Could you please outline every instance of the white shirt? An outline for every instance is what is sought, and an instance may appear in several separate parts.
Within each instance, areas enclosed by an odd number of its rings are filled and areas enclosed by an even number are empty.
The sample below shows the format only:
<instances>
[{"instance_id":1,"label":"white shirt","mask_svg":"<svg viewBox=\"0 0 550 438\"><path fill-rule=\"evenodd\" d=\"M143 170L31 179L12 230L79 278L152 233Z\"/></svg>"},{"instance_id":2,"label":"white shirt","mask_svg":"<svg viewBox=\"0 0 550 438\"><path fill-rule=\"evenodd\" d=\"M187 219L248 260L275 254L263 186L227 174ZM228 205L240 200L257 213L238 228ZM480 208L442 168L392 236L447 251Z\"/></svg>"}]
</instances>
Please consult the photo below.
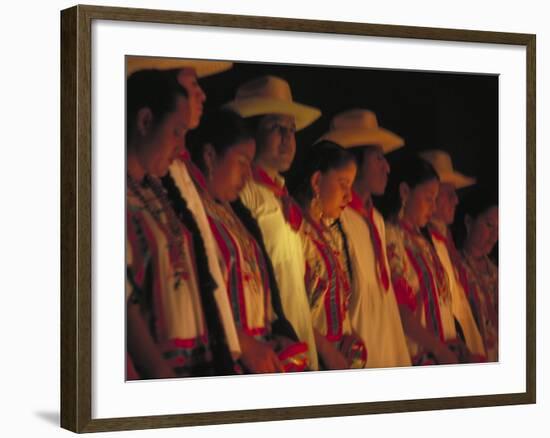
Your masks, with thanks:
<instances>
[{"instance_id":1,"label":"white shirt","mask_svg":"<svg viewBox=\"0 0 550 438\"><path fill-rule=\"evenodd\" d=\"M377 267L377 262L368 225L359 213L349 207L343 211L341 218L342 226L347 238L352 269L352 290L349 308L352 326L355 331L364 340L368 352L366 368L410 366L411 361L397 303L391 283L386 291L382 285ZM374 223L378 230L385 256L386 241L384 220L378 211L374 210L373 215ZM390 279L390 270L386 255L383 259Z\"/></svg>"},{"instance_id":2,"label":"white shirt","mask_svg":"<svg viewBox=\"0 0 550 438\"><path fill-rule=\"evenodd\" d=\"M463 288L457 277L457 273L451 260L446 244L432 234L432 240L438 256L448 276L451 293L453 315L458 321L462 329L465 339L466 345L471 353L481 355L486 357L486 354L481 336L472 313L470 305Z\"/></svg>"},{"instance_id":3,"label":"white shirt","mask_svg":"<svg viewBox=\"0 0 550 438\"><path fill-rule=\"evenodd\" d=\"M260 227L265 246L273 267L280 295L282 306L286 317L293 327L300 341L308 343L308 358L311 370L318 370L318 360L309 303L305 287L305 264L304 253L299 234L292 229L285 219L282 209L281 202L270 189L254 181L250 180L240 194L243 204L248 208ZM284 179L278 175L278 184L284 185Z\"/></svg>"},{"instance_id":4,"label":"white shirt","mask_svg":"<svg viewBox=\"0 0 550 438\"><path fill-rule=\"evenodd\" d=\"M202 201L183 161L177 159L172 164L169 169L171 175L182 196L185 200L189 209L193 214L199 228L204 244L208 260L209 270L217 285L214 295L218 308L222 324L224 328L229 349L235 359L239 357L241 352L228 294L218 260L217 251L217 245L211 231Z\"/></svg>"}]
</instances>

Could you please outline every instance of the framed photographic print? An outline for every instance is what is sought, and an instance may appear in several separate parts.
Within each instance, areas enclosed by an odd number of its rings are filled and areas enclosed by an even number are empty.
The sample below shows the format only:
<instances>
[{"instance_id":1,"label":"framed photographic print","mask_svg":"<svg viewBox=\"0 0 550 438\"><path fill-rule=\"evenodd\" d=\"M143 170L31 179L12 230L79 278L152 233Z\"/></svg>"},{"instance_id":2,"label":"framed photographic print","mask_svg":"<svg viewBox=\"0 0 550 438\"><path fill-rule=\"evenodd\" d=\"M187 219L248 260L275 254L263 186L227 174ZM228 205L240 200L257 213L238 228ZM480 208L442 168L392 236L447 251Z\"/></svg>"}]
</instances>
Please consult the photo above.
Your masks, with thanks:
<instances>
[{"instance_id":1,"label":"framed photographic print","mask_svg":"<svg viewBox=\"0 0 550 438\"><path fill-rule=\"evenodd\" d=\"M321 21L86 6L76 6L61 12L61 169L61 303L61 427L77 432L137 429L535 403L535 35ZM164 80L183 86L182 71L192 67L196 96L186 88L186 100L197 99L198 123L192 126L192 111L185 112L186 126L166 125L168 118L159 118L170 134L185 139L188 156L174 149L148 157L147 175L162 177L178 154L198 165L188 184L196 184L213 231L221 202L208 203L208 199L235 201L239 193L227 194L228 188L237 187L244 202L245 175L235 182L230 173L215 175L212 169L224 154L216 154L210 114L224 106L263 129L264 115L293 115L291 125L274 125L280 134L296 139L290 165L281 170L298 205L307 192L300 227L320 210L318 222L327 218L330 203L317 200L314 165L322 154L318 141L334 143L348 152L359 145L381 147L380 160L389 193L394 179L402 204L395 217L407 217L415 184L405 189L398 178L414 165L409 154L421 154L431 162L442 194L443 170L455 176L459 199L465 206L475 181L498 207L482 229L497 228L492 239L479 232L473 240L489 240L483 254L496 288L491 300L493 312L484 319L476 313L475 291L464 284L483 343L480 356L472 353L466 322L445 328L440 314L433 320L459 340L453 358L437 353L423 361L408 353L406 361L390 365L377 357L383 333L369 333L363 349L343 341L360 331L347 306L354 306L353 285L361 271L350 261L361 244L351 238L326 256L348 252L335 266L342 271L342 318L337 339L329 337L334 314L321 313L323 338L354 355L362 366L334 367L320 340L302 372L254 372L255 364L242 358L247 333L256 343L260 337L277 352L276 371L301 369L297 360L310 354L287 301L273 258L264 271L240 267L233 272L249 281L271 281L278 285L264 305L276 314L264 319L271 328L284 312L297 337L292 347L236 321L257 315L239 316L239 307L228 297L224 318L219 294L206 299L203 286L196 286L196 307L202 309L202 327L195 340L222 330L232 360L231 371L187 366L201 355L195 350L170 359L174 365L165 373L150 370L133 348L147 344L132 323L128 302L157 302L154 293L147 294L147 269L129 274L130 259L140 258L135 248L128 248L128 211L132 209L128 189L152 220L161 214L176 213L156 229L168 236L166 247L183 245L181 235L194 242L193 231L181 231L182 214L173 203L151 210L140 184L126 176L138 161L133 153L158 141L148 127L157 122L152 111L131 110L130 100L139 94L157 100L167 86L156 77L136 81L141 71L165 72ZM372 244L376 255L387 251L390 264L373 265L376 278L396 299L395 309L412 305L397 285L391 246ZM273 193L292 227L292 207L286 189L274 186ZM352 140L351 126L364 120L378 140ZM144 320L156 346L164 319L153 311ZM250 249L269 258L272 247L261 220L257 221L264 242ZM242 148L246 157L258 163L259 138ZM337 217L352 207L351 190L348 186L338 206ZM374 205L385 212L384 189L371 191ZM148 187L161 203L170 191L163 179L163 188ZM194 264L196 272L214 270L210 258ZM255 171L245 176L268 187L269 179ZM365 229L375 242L384 242L388 229L380 236L370 227ZM243 251L254 232L249 226L239 244ZM319 266L304 266L306 285ZM471 235L476 218L472 215L462 221ZM175 287L188 280L189 272L182 268ZM215 342L208 342L202 353L215 355ZM277 105L265 102L269 93L279 93ZM166 250L171 263L183 254ZM354 178L362 172L361 165L352 164ZM332 248L324 236L315 242ZM219 278L233 278L229 267ZM178 340L179 352L191 344ZM129 364L136 362L135 375L129 374ZM323 279L320 273L314 282L318 290ZM432 233L432 246L437 249L437 235ZM311 192L299 190L305 180ZM419 303L429 307L429 294ZM485 329L495 334L489 344ZM143 289L146 299L133 293Z\"/></svg>"}]
</instances>

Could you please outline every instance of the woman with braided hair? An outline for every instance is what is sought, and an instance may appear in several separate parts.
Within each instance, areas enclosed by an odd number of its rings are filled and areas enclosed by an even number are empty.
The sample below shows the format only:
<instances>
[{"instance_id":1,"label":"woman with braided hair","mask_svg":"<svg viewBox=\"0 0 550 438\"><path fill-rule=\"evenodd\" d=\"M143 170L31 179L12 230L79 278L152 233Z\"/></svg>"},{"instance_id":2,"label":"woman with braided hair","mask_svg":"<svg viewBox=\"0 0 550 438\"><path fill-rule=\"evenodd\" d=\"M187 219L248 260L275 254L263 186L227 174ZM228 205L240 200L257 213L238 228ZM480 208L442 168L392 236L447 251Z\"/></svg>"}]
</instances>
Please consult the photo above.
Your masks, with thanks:
<instances>
[{"instance_id":1,"label":"woman with braided hair","mask_svg":"<svg viewBox=\"0 0 550 438\"><path fill-rule=\"evenodd\" d=\"M230 110L218 110L207 115L199 128L190 135L189 141L192 158L197 167L192 176L203 201L210 225L218 247L218 254L229 297L242 351L240 362L245 373L268 373L304 370L307 366L307 344L295 342L297 337L282 311L278 289L258 225L244 205L236 200L251 174L251 165L255 152L255 141L240 116Z\"/></svg>"},{"instance_id":2,"label":"woman with braided hair","mask_svg":"<svg viewBox=\"0 0 550 438\"><path fill-rule=\"evenodd\" d=\"M363 368L367 360L367 348L364 342L352 329L349 311L349 303L351 291L351 276L350 261L346 243L340 245L334 238L331 227L351 201L351 189L358 169L353 154L336 144L328 141L321 141L312 147L301 179L292 190L293 195L302 208L303 216L299 230L304 250L305 266L305 286L309 299L312 321L317 349L322 367L328 369Z\"/></svg>"},{"instance_id":3,"label":"woman with braided hair","mask_svg":"<svg viewBox=\"0 0 550 438\"><path fill-rule=\"evenodd\" d=\"M127 322L128 378L160 378L233 373L233 362L224 338L225 331L222 326L212 293L212 281L200 267L205 264L197 258L205 256L193 216L184 203L175 208L168 198L171 188L166 189L160 179L167 171L182 144L189 125L190 110L188 102L188 92L182 83L179 70L148 69L134 72L127 80Z\"/></svg>"},{"instance_id":4,"label":"woman with braided hair","mask_svg":"<svg viewBox=\"0 0 550 438\"><path fill-rule=\"evenodd\" d=\"M431 164L415 155L410 154L404 156L395 166L391 175L386 201L386 213L388 220L386 227L386 239L388 259L391 272L391 277L403 324L413 365L440 364L458 363L458 357L454 350L457 336L452 310L451 296L447 275L440 261L425 227L428 223L434 211L439 188L439 177Z\"/></svg>"}]
</instances>

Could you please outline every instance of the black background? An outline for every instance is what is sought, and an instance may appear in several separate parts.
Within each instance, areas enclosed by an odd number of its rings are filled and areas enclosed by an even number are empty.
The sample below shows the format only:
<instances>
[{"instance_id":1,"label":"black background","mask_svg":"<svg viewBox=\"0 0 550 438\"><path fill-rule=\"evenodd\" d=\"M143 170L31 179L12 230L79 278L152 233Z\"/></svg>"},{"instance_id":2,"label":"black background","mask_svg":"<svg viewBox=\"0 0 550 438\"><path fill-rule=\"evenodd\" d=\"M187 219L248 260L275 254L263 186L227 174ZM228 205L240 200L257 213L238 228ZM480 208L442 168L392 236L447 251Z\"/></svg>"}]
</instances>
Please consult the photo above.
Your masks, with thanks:
<instances>
[{"instance_id":1,"label":"black background","mask_svg":"<svg viewBox=\"0 0 550 438\"><path fill-rule=\"evenodd\" d=\"M405 139L405 147L409 152L435 148L445 150L451 154L455 169L478 179L478 185L498 196L498 76L491 75L354 68L253 63L235 63L232 69L223 73L201 79L200 83L207 95L206 110L219 106L233 99L237 88L241 84L256 77L268 74L278 76L288 81L295 101L319 108L323 115L311 125L297 133L297 156L290 173L294 173L299 169L306 150L317 139L328 130L330 119L339 112L353 108L369 109L376 113L379 125L396 133ZM386 156L391 164L400 154L399 150Z\"/></svg>"}]
</instances>

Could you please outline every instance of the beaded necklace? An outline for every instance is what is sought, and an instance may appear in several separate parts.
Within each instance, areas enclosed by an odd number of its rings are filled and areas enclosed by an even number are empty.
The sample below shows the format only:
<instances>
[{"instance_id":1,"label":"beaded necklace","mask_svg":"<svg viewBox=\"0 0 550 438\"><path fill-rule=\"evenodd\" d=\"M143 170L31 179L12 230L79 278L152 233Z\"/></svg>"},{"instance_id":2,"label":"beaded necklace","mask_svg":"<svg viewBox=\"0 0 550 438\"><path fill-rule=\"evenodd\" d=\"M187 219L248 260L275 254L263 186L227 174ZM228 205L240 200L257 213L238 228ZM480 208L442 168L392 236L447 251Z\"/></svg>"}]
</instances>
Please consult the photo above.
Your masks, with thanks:
<instances>
[{"instance_id":1,"label":"beaded necklace","mask_svg":"<svg viewBox=\"0 0 550 438\"><path fill-rule=\"evenodd\" d=\"M401 227L409 237L410 241L414 243L421 257L427 256L426 260L429 262L434 271L433 274L439 297L445 302L449 303L451 299L450 289L445 271L437 255L433 246L421 232L418 228L412 226L407 222L401 219L400 224Z\"/></svg>"},{"instance_id":2,"label":"beaded necklace","mask_svg":"<svg viewBox=\"0 0 550 438\"><path fill-rule=\"evenodd\" d=\"M314 233L308 233L314 238L314 234L316 235L318 239L334 256L336 272L336 278L341 280L344 294L344 298L343 302L344 310L348 309L351 290L349 281L349 277L342 265L342 261L333 235L323 221L316 223L312 218L310 214L306 211L304 215L314 232Z\"/></svg>"},{"instance_id":3,"label":"beaded necklace","mask_svg":"<svg viewBox=\"0 0 550 438\"><path fill-rule=\"evenodd\" d=\"M171 207L167 198L166 193L159 180L153 177L146 175L140 184L131 176L127 174L127 185L130 190L139 200L144 209L150 214L166 238L170 263L174 271L175 283L175 290L179 287L182 280L187 280L190 276L187 268L192 265L188 255L184 249L184 244L189 235L188 231L184 228ZM147 188L153 196L146 194Z\"/></svg>"},{"instance_id":4,"label":"beaded necklace","mask_svg":"<svg viewBox=\"0 0 550 438\"><path fill-rule=\"evenodd\" d=\"M260 269L257 259L257 248L255 240L234 213L229 205L217 202L207 193L203 198L206 209L209 215L214 219L220 222L230 230L232 237L236 240L241 253L242 259L246 265L243 268L243 277L249 287L253 292L258 294L263 293L263 288Z\"/></svg>"}]
</instances>

